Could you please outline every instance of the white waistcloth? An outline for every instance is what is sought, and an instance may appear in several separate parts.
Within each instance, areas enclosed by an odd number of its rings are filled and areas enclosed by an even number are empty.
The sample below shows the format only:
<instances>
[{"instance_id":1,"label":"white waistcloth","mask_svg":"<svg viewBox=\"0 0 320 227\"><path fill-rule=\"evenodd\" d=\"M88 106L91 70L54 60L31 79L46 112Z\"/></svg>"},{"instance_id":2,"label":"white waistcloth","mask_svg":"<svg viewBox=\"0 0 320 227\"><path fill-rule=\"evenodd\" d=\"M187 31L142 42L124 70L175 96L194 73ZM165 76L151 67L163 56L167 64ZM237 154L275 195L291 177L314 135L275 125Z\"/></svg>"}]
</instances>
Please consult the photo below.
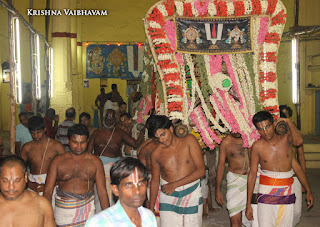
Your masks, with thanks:
<instances>
[{"instance_id":1,"label":"white waistcloth","mask_svg":"<svg viewBox=\"0 0 320 227\"><path fill-rule=\"evenodd\" d=\"M227 207L229 214L230 218L231 217L245 210L246 206L247 190L247 175L244 175L236 174L232 172L228 172L227 175L227 192L226 196L227 202Z\"/></svg>"},{"instance_id":2,"label":"white waistcloth","mask_svg":"<svg viewBox=\"0 0 320 227\"><path fill-rule=\"evenodd\" d=\"M199 179L186 185L178 187L171 195L167 195L161 191L160 194L160 223L161 227L171 227L175 226L194 227L202 227L202 217L203 205L201 189ZM161 186L169 183L160 177L160 182Z\"/></svg>"},{"instance_id":3,"label":"white waistcloth","mask_svg":"<svg viewBox=\"0 0 320 227\"><path fill-rule=\"evenodd\" d=\"M295 193L296 199L294 206L294 226L296 226L299 222L301 217L302 201L302 195L301 184L298 179L297 177L292 177L294 178L293 189Z\"/></svg>"},{"instance_id":4,"label":"white waistcloth","mask_svg":"<svg viewBox=\"0 0 320 227\"><path fill-rule=\"evenodd\" d=\"M32 182L39 184L45 184L47 174L43 174L37 175L29 173L28 174L28 179L31 183Z\"/></svg>"}]
</instances>

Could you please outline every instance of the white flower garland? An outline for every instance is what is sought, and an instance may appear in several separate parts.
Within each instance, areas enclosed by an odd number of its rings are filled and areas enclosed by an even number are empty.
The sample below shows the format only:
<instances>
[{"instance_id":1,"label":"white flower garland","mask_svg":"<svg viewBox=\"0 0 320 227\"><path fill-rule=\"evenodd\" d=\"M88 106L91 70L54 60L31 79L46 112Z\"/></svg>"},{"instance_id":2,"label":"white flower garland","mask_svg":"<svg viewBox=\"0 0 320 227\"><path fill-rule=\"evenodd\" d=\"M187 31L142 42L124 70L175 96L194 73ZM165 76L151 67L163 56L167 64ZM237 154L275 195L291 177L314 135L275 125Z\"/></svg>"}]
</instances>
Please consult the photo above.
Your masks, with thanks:
<instances>
[{"instance_id":1,"label":"white flower garland","mask_svg":"<svg viewBox=\"0 0 320 227\"><path fill-rule=\"evenodd\" d=\"M168 16L168 13L165 6L162 4L158 4L157 9L158 7L158 9L162 14L165 18L166 17Z\"/></svg>"},{"instance_id":2,"label":"white flower garland","mask_svg":"<svg viewBox=\"0 0 320 227\"><path fill-rule=\"evenodd\" d=\"M226 6L227 4L227 15L229 16L233 16L235 12L234 5L234 3L232 2L227 2Z\"/></svg>"},{"instance_id":3,"label":"white flower garland","mask_svg":"<svg viewBox=\"0 0 320 227\"><path fill-rule=\"evenodd\" d=\"M229 54L230 63L231 63L234 75L235 81L236 79L236 83L238 86L238 90L240 97L242 101L241 105L242 105L244 109L243 112L245 115L247 119L248 117L248 112L245 110L248 110L248 106L247 105L245 96L243 91L241 87L241 83L239 79L240 77L236 69L240 66L237 67L237 61L234 54Z\"/></svg>"},{"instance_id":4,"label":"white flower garland","mask_svg":"<svg viewBox=\"0 0 320 227\"><path fill-rule=\"evenodd\" d=\"M153 28L156 28L161 29L161 25L155 21L150 21L149 26Z\"/></svg>"},{"instance_id":5,"label":"white flower garland","mask_svg":"<svg viewBox=\"0 0 320 227\"><path fill-rule=\"evenodd\" d=\"M205 117L211 121L219 131L223 132L226 130L220 126L219 123L220 122L216 122L209 110L207 106L198 83L195 77L194 69L194 65L190 54L183 54L183 56L185 59L190 70L190 74L192 79L192 87L195 87L197 94L201 101L201 105L203 110L205 114Z\"/></svg>"},{"instance_id":6,"label":"white flower garland","mask_svg":"<svg viewBox=\"0 0 320 227\"><path fill-rule=\"evenodd\" d=\"M182 82L182 89L184 94L183 99L183 105L185 108L183 110L184 119L182 120L184 125L188 125L187 126L189 129L189 124L188 105L188 100L186 78L185 67L184 65L180 65L181 78Z\"/></svg>"},{"instance_id":7,"label":"white flower garland","mask_svg":"<svg viewBox=\"0 0 320 227\"><path fill-rule=\"evenodd\" d=\"M183 6L183 2L176 1L174 2L176 7L176 11L179 16L183 16L184 7Z\"/></svg>"},{"instance_id":8,"label":"white flower garland","mask_svg":"<svg viewBox=\"0 0 320 227\"><path fill-rule=\"evenodd\" d=\"M260 0L261 4L261 8L262 14L263 15L267 14L268 4L268 0Z\"/></svg>"},{"instance_id":9,"label":"white flower garland","mask_svg":"<svg viewBox=\"0 0 320 227\"><path fill-rule=\"evenodd\" d=\"M211 16L216 16L217 14L216 7L214 3L215 2L210 2L208 6L208 14Z\"/></svg>"},{"instance_id":10,"label":"white flower garland","mask_svg":"<svg viewBox=\"0 0 320 227\"><path fill-rule=\"evenodd\" d=\"M246 15L250 15L252 11L252 4L251 0L245 0L247 1L243 1L245 10L244 14Z\"/></svg>"}]
</instances>

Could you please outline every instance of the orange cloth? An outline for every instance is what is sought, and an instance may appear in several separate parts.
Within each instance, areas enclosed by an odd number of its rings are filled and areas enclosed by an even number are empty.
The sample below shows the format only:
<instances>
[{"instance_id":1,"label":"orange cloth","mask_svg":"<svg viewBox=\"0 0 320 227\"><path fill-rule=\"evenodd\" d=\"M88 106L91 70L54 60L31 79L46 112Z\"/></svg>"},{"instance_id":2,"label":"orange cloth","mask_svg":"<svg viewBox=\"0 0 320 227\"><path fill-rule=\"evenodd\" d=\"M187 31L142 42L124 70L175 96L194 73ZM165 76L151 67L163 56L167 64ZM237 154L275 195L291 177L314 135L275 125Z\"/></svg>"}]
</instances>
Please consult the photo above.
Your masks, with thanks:
<instances>
[{"instance_id":1,"label":"orange cloth","mask_svg":"<svg viewBox=\"0 0 320 227\"><path fill-rule=\"evenodd\" d=\"M264 175L260 175L260 184L265 185L283 186L285 186L293 184L294 179L293 178L293 177L281 179L272 178Z\"/></svg>"}]
</instances>

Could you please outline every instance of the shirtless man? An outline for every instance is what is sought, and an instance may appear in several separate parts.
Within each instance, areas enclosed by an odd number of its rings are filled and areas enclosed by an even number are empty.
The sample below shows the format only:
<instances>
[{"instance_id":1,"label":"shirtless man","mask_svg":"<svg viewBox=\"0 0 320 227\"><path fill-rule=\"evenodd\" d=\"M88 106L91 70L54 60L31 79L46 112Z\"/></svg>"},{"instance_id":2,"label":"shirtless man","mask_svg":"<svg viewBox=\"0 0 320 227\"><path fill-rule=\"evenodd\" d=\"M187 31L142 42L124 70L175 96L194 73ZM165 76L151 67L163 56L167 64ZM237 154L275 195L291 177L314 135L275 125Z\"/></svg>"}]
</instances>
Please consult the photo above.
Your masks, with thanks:
<instances>
[{"instance_id":1,"label":"shirtless man","mask_svg":"<svg viewBox=\"0 0 320 227\"><path fill-rule=\"evenodd\" d=\"M95 102L95 106L97 106L100 112L100 116L101 126L103 126L103 112L104 106L107 100L110 99L106 93L105 94L105 89L102 87L100 90L101 93L97 96Z\"/></svg>"},{"instance_id":2,"label":"shirtless man","mask_svg":"<svg viewBox=\"0 0 320 227\"><path fill-rule=\"evenodd\" d=\"M143 140L144 132L144 128L137 140L133 139L130 135L123 131L122 129L115 127L116 123L116 114L114 110L108 109L106 113L104 125L106 127L94 131L90 139L88 147L88 152L93 153L100 158L104 166L105 173L106 177L106 184L109 197L110 201L110 205L115 204L112 198L110 180L110 170L113 164L114 163L119 160L122 155L121 152L121 145L123 142L135 148L139 146ZM96 206L96 209L99 209L99 206Z\"/></svg>"},{"instance_id":3,"label":"shirtless man","mask_svg":"<svg viewBox=\"0 0 320 227\"><path fill-rule=\"evenodd\" d=\"M25 144L22 149L21 154L21 158L25 160L29 164L30 172L28 175L28 189L37 193L40 195L43 195L44 186L50 162L58 155L65 153L65 150L62 144L58 141L50 138L46 136L45 126L45 122L43 118L39 116L33 116L28 123L28 127L31 134L33 140Z\"/></svg>"},{"instance_id":4,"label":"shirtless man","mask_svg":"<svg viewBox=\"0 0 320 227\"><path fill-rule=\"evenodd\" d=\"M248 149L244 148L242 139L240 133L231 133L224 138L220 146L219 155L219 160L217 169L216 184L216 188L215 192L216 200L219 205L223 206L223 196L221 190L221 185L224 173L225 163L227 159L228 164L227 183L227 188L228 188L226 197L227 199L227 207L231 221L232 226L242 227L242 221L245 225L247 220L245 220L244 213L246 206L246 196L247 192L246 188L247 182L247 177L249 166Z\"/></svg>"},{"instance_id":5,"label":"shirtless man","mask_svg":"<svg viewBox=\"0 0 320 227\"><path fill-rule=\"evenodd\" d=\"M1 214L0 222L0 226L29 226L50 227L54 227L56 226L54 221L52 208L50 203L44 198L32 192L25 190L27 179L27 168L25 162L20 158L16 156L7 156L0 161L0 210Z\"/></svg>"},{"instance_id":6,"label":"shirtless man","mask_svg":"<svg viewBox=\"0 0 320 227\"><path fill-rule=\"evenodd\" d=\"M95 128L95 127L91 125L91 118L90 114L89 114L85 112L84 112L80 114L79 119L79 123L84 125L88 128L89 132L89 140L91 136L93 132L94 131L98 128Z\"/></svg>"},{"instance_id":7,"label":"shirtless man","mask_svg":"<svg viewBox=\"0 0 320 227\"><path fill-rule=\"evenodd\" d=\"M260 179L258 193L258 221L260 227L269 226L293 226L293 214L294 216L293 206L295 202L295 195L292 187L293 179L293 171L295 172L299 180L306 190L307 194L307 203L309 209L313 204L314 200L305 174L295 158L291 149L292 145L297 146L301 145L303 141L301 134L290 119L282 118L275 122L271 114L266 111L260 111L254 115L252 121L261 136L261 138L253 144L251 153L250 168L248 179L247 200L246 215L249 220L253 220L251 203L251 199L254 187L259 164L261 165L260 174ZM283 135L276 134L275 129L276 123L283 120L289 127L289 132Z\"/></svg>"},{"instance_id":8,"label":"shirtless man","mask_svg":"<svg viewBox=\"0 0 320 227\"><path fill-rule=\"evenodd\" d=\"M200 178L205 175L205 167L201 149L197 140L194 136L190 134L182 138L177 137L173 132L173 126L170 120L165 116L154 116L151 120L148 128L153 138L157 139L160 143L151 154L152 177L151 184L150 208L153 212L158 192L159 186L161 184L160 201L160 220L161 226L202 226L202 196L200 184Z\"/></svg>"},{"instance_id":9,"label":"shirtless man","mask_svg":"<svg viewBox=\"0 0 320 227\"><path fill-rule=\"evenodd\" d=\"M44 196L51 202L53 189L56 183L58 184L57 192L55 199L56 204L54 214L57 226L84 225L87 219L94 215L94 210L93 186L96 181L98 193L102 208L106 209L109 205L107 192L105 186L105 177L102 163L98 158L87 151L89 132L86 126L80 124L76 124L68 129L68 136L70 148L71 151L57 157L51 162L44 191Z\"/></svg>"}]
</instances>

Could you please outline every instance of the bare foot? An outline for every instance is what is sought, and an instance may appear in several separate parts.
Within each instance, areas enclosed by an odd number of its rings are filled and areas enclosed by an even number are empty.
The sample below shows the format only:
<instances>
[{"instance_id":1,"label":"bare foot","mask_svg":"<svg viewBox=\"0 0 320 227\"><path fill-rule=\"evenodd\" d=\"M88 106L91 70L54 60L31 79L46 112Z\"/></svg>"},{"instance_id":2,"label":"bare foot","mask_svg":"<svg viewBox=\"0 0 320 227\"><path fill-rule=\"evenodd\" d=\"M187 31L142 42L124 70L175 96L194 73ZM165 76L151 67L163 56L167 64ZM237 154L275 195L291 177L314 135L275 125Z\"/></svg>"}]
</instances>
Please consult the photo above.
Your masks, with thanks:
<instances>
[{"instance_id":1,"label":"bare foot","mask_svg":"<svg viewBox=\"0 0 320 227\"><path fill-rule=\"evenodd\" d=\"M208 217L208 213L203 213L202 217L204 218L202 219L207 219Z\"/></svg>"}]
</instances>

